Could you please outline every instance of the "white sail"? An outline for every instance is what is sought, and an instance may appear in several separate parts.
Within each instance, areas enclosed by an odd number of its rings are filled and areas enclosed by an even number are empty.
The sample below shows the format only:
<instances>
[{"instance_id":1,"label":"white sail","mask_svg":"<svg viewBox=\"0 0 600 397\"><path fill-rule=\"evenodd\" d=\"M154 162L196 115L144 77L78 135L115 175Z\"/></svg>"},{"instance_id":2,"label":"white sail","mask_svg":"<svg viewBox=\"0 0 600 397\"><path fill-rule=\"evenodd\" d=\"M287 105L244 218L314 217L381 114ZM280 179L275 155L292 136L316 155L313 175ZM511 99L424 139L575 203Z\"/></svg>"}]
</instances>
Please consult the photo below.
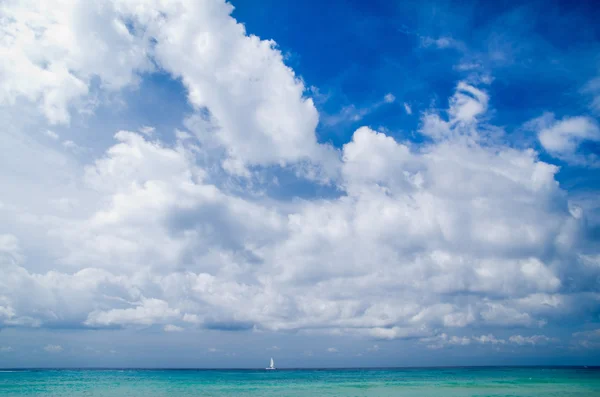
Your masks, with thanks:
<instances>
[{"instance_id":1,"label":"white sail","mask_svg":"<svg viewBox=\"0 0 600 397\"><path fill-rule=\"evenodd\" d=\"M270 361L270 366L265 369L269 370L275 370L274 363L274 361L272 357Z\"/></svg>"}]
</instances>

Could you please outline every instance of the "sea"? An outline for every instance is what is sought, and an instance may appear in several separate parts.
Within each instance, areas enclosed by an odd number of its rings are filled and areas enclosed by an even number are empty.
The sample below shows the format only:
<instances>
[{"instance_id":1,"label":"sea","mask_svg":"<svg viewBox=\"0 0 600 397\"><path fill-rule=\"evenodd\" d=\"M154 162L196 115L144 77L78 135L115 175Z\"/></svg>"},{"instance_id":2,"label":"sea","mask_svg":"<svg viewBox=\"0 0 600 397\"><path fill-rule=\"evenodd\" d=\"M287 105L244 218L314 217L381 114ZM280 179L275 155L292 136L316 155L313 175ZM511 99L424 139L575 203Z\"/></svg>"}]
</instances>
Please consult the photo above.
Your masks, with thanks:
<instances>
[{"instance_id":1,"label":"sea","mask_svg":"<svg viewBox=\"0 0 600 397\"><path fill-rule=\"evenodd\" d=\"M361 396L470 397L530 396L543 397L600 397L600 368L574 367L496 367L458 368L326 369L280 369L273 371L258 370L122 369L50 369L0 370L0 396L47 396L142 397L215 396Z\"/></svg>"}]
</instances>

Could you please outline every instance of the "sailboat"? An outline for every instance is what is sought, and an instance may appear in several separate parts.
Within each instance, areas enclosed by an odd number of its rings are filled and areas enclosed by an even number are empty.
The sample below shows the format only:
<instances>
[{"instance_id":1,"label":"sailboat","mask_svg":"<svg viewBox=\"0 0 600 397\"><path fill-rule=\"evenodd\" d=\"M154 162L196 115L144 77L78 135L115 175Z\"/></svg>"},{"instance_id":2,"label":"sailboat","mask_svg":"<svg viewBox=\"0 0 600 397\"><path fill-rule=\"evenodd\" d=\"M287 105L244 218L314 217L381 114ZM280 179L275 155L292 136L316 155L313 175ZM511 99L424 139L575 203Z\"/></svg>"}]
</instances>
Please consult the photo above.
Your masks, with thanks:
<instances>
[{"instance_id":1,"label":"sailboat","mask_svg":"<svg viewBox=\"0 0 600 397\"><path fill-rule=\"evenodd\" d=\"M270 361L270 366L265 369L268 370L275 370L276 368L274 366L274 361L272 357Z\"/></svg>"}]
</instances>

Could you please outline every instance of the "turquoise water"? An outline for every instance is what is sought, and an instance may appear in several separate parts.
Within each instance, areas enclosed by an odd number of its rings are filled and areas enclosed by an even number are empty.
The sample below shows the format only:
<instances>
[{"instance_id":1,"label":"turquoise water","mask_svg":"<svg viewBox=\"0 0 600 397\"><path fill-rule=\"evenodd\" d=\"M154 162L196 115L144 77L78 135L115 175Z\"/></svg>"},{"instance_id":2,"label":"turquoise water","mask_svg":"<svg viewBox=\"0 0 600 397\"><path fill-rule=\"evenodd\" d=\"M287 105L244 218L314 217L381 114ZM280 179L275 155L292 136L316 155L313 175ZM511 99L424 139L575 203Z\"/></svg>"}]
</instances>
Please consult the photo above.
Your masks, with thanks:
<instances>
[{"instance_id":1,"label":"turquoise water","mask_svg":"<svg viewBox=\"0 0 600 397\"><path fill-rule=\"evenodd\" d=\"M350 369L328 370L279 370L275 371L253 370L30 370L0 371L0 396L141 396L145 397L166 396L380 396L435 396L460 397L540 396L549 397L600 396L600 369L580 368L439 368L435 369Z\"/></svg>"}]
</instances>

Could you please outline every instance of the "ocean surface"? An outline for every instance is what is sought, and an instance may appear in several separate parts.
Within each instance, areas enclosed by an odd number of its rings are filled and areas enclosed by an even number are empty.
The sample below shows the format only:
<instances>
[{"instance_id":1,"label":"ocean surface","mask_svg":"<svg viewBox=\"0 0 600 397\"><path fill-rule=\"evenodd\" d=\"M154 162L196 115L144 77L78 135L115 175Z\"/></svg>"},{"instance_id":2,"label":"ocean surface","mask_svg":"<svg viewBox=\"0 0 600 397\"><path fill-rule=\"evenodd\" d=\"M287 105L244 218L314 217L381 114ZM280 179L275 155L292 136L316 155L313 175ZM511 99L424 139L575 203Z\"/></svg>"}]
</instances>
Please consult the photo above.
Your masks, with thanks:
<instances>
[{"instance_id":1,"label":"ocean surface","mask_svg":"<svg viewBox=\"0 0 600 397\"><path fill-rule=\"evenodd\" d=\"M565 397L578 396L600 396L600 368L519 368L496 367L490 368L347 369L323 370L137 370L130 369L118 370L0 370L0 396L141 396L145 397L166 396L376 396L442 396L446 397L523 396Z\"/></svg>"}]
</instances>

